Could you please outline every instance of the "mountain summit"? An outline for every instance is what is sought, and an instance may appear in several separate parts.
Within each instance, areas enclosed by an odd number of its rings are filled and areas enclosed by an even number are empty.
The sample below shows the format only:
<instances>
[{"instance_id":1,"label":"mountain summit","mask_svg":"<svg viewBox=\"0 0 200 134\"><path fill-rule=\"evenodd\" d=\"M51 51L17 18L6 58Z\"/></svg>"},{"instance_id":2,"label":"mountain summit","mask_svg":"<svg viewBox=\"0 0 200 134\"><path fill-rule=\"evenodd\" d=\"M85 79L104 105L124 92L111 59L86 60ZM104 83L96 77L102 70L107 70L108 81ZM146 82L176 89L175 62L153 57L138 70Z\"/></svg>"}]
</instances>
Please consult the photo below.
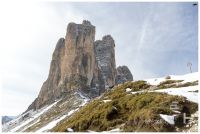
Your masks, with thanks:
<instances>
[{"instance_id":1,"label":"mountain summit","mask_svg":"<svg viewBox=\"0 0 200 134\"><path fill-rule=\"evenodd\" d=\"M40 91L38 97L34 101L29 107L27 111L32 109L35 110L53 102L58 99L77 90L81 91L91 98L97 97L106 90L118 83L116 79L118 80L119 75L117 72L115 60L115 43L113 38L109 35L104 36L101 40L95 41L95 27L89 21L85 20L81 24L69 23L67 28L67 32L65 38L60 38L57 43L56 47L53 53L49 74L47 80L43 84ZM131 72L129 70L125 72L129 73L123 82L128 81L132 81L133 79ZM126 70L128 69L126 66Z\"/></svg>"}]
</instances>

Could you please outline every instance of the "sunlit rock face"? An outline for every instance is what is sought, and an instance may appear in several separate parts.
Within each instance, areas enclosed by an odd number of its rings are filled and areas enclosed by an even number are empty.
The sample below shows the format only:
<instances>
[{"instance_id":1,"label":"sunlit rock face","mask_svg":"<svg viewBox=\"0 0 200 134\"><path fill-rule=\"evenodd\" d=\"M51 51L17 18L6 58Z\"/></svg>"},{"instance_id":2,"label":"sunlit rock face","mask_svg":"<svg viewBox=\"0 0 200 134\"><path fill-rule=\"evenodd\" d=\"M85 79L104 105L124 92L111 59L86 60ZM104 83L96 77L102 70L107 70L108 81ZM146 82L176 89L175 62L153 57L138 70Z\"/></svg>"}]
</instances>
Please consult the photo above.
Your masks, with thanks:
<instances>
[{"instance_id":1,"label":"sunlit rock face","mask_svg":"<svg viewBox=\"0 0 200 134\"><path fill-rule=\"evenodd\" d=\"M87 21L83 21L83 23L81 24L70 23L67 29L67 33L65 39L65 54L63 58L63 61L61 65L61 76L62 80L68 79L73 81L73 79L80 80L84 80L85 86L90 86L93 76L95 65L94 45L93 45L95 37L95 27L92 25ZM72 88L70 87L68 86L68 88Z\"/></svg>"},{"instance_id":2,"label":"sunlit rock face","mask_svg":"<svg viewBox=\"0 0 200 134\"><path fill-rule=\"evenodd\" d=\"M50 103L56 99L61 97L64 94L69 93L73 90L81 90L89 95L94 96L99 95L105 88L104 83L102 79L100 71L96 63L95 53L94 49L95 31L95 27L88 21L83 21L83 23L81 24L69 23L67 28L67 32L65 38L59 39L53 54L48 78L43 84L39 94L36 100L29 106L30 110L31 108L37 109L48 103Z\"/></svg>"}]
</instances>

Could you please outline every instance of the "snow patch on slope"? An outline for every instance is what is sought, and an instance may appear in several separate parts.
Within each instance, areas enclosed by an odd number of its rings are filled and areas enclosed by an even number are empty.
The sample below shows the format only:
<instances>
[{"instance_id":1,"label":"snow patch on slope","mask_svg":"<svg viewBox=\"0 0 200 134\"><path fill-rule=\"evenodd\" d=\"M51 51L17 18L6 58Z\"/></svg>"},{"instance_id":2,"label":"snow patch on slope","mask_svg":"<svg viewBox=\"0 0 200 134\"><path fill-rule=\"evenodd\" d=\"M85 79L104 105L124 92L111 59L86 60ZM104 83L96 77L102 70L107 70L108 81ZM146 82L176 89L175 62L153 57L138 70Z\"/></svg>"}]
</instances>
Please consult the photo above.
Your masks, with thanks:
<instances>
[{"instance_id":1,"label":"snow patch on slope","mask_svg":"<svg viewBox=\"0 0 200 134\"><path fill-rule=\"evenodd\" d=\"M68 116L69 115L63 115L63 116L59 118L56 120L54 120L45 126L36 131L37 132L43 132L48 130L54 127L55 125L56 127L56 124Z\"/></svg>"},{"instance_id":2,"label":"snow patch on slope","mask_svg":"<svg viewBox=\"0 0 200 134\"><path fill-rule=\"evenodd\" d=\"M79 108L78 108L74 110L72 110L69 112L68 112L67 116L69 116L73 114L75 112L79 110Z\"/></svg>"},{"instance_id":3,"label":"snow patch on slope","mask_svg":"<svg viewBox=\"0 0 200 134\"><path fill-rule=\"evenodd\" d=\"M198 92L193 92L196 91L199 89L199 86L189 86L189 87L173 88L162 89L151 91L147 91L150 92L157 92L166 93L172 95L174 95L183 96L187 98L187 100L197 103L198 103ZM134 91L136 92L131 92L131 94L142 93L146 91Z\"/></svg>"},{"instance_id":4,"label":"snow patch on slope","mask_svg":"<svg viewBox=\"0 0 200 134\"><path fill-rule=\"evenodd\" d=\"M80 107L85 105L85 104L89 102L89 99L83 95L79 92L78 92L74 94L78 94L83 100L83 103L77 108L70 111L65 115L61 116L63 117L57 118L57 119L52 121L35 132L44 132L49 130L56 126L56 124L60 122L62 120L69 116L71 116L74 112L78 111Z\"/></svg>"},{"instance_id":5,"label":"snow patch on slope","mask_svg":"<svg viewBox=\"0 0 200 134\"><path fill-rule=\"evenodd\" d=\"M171 75L171 79L176 80L184 80L184 82L190 82L195 81L199 79L200 73L198 72L194 72L196 73L191 73L184 75Z\"/></svg>"},{"instance_id":6,"label":"snow patch on slope","mask_svg":"<svg viewBox=\"0 0 200 134\"><path fill-rule=\"evenodd\" d=\"M170 79L168 80L184 80L180 83L191 82L198 80L200 75L199 72L195 72L193 73L192 73L184 75L170 75ZM148 81L146 82L152 85L158 85L159 83L164 81L167 80L166 77L161 77L159 78L145 79L145 81Z\"/></svg>"},{"instance_id":7,"label":"snow patch on slope","mask_svg":"<svg viewBox=\"0 0 200 134\"><path fill-rule=\"evenodd\" d=\"M32 126L37 123L40 122L40 118L39 118L32 124L30 124L23 128L24 129L20 131L22 132L25 131L25 130L31 126Z\"/></svg>"},{"instance_id":8,"label":"snow patch on slope","mask_svg":"<svg viewBox=\"0 0 200 134\"><path fill-rule=\"evenodd\" d=\"M33 111L31 110L15 119L11 122L8 123L3 126L4 131L5 130L10 128L8 127L14 124L14 127L10 130L8 131L13 132L15 132L21 128L22 127L26 125L32 121L37 118L41 115L46 112L60 101L61 100L57 101L50 105L40 109L41 110ZM25 115L28 114L31 116L29 118L21 122L20 121L23 117Z\"/></svg>"},{"instance_id":9,"label":"snow patch on slope","mask_svg":"<svg viewBox=\"0 0 200 134\"><path fill-rule=\"evenodd\" d=\"M198 92L193 92L197 90L198 90L199 86L188 86L190 87L175 88L171 88L165 89L155 90L155 92L162 92L167 93L173 95L178 95L186 97L188 100L193 102L198 103Z\"/></svg>"},{"instance_id":10,"label":"snow patch on slope","mask_svg":"<svg viewBox=\"0 0 200 134\"><path fill-rule=\"evenodd\" d=\"M193 102L198 103L198 92L194 92L197 91L198 91L199 87L198 85L196 86L192 86L176 88L158 89L160 90L148 91L149 92L162 92L167 93L171 95L177 95L186 97L188 100ZM199 72L194 72L196 73L192 73L184 75L170 75L170 79L169 80L184 80L180 83L183 83L197 81L199 78ZM147 83L151 84L152 85L156 85L161 84L159 83L168 80L165 77L162 77L160 78L146 79ZM135 92L131 92L131 94L142 93L146 91L137 91Z\"/></svg>"},{"instance_id":11,"label":"snow patch on slope","mask_svg":"<svg viewBox=\"0 0 200 134\"><path fill-rule=\"evenodd\" d=\"M103 100L104 103L112 101L113 100Z\"/></svg>"},{"instance_id":12,"label":"snow patch on slope","mask_svg":"<svg viewBox=\"0 0 200 134\"><path fill-rule=\"evenodd\" d=\"M171 115L159 114L162 119L169 123L169 124L174 125L175 123L174 118L175 120L175 115Z\"/></svg>"},{"instance_id":13,"label":"snow patch on slope","mask_svg":"<svg viewBox=\"0 0 200 134\"><path fill-rule=\"evenodd\" d=\"M115 128L117 129L113 129L107 132L120 132L120 128Z\"/></svg>"},{"instance_id":14,"label":"snow patch on slope","mask_svg":"<svg viewBox=\"0 0 200 134\"><path fill-rule=\"evenodd\" d=\"M133 89L127 88L126 87L126 92L131 92L132 90Z\"/></svg>"},{"instance_id":15,"label":"snow patch on slope","mask_svg":"<svg viewBox=\"0 0 200 134\"><path fill-rule=\"evenodd\" d=\"M72 128L67 128L67 131L70 132L74 132Z\"/></svg>"}]
</instances>

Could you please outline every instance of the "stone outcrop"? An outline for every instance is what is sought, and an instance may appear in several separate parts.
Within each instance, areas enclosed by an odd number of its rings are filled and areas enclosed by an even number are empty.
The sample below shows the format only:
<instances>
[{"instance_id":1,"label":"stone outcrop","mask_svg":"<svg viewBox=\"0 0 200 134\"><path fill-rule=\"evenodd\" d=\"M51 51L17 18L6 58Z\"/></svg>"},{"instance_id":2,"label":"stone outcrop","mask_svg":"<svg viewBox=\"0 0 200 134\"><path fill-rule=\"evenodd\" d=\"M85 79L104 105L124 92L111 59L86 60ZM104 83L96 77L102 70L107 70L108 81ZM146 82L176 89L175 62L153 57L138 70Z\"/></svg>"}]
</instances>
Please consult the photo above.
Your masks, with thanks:
<instances>
[{"instance_id":1,"label":"stone outcrop","mask_svg":"<svg viewBox=\"0 0 200 134\"><path fill-rule=\"evenodd\" d=\"M133 77L130 71L127 66L120 66L118 67L117 68L117 74L115 79L116 83L116 84L120 84L125 82L128 81L133 81Z\"/></svg>"},{"instance_id":2,"label":"stone outcrop","mask_svg":"<svg viewBox=\"0 0 200 134\"><path fill-rule=\"evenodd\" d=\"M83 21L82 24L69 23L67 28L67 32L65 38L60 38L57 43L56 47L53 53L49 74L47 80L43 84L40 91L38 96L29 107L28 110L33 109L38 109L47 104L52 102L61 97L74 92L78 91L82 92L86 94L90 97L94 97L98 96L110 87L114 86L116 84L115 80L120 81L116 77L117 74L115 60L115 49L114 51L115 43L113 38L109 35L103 37L102 40L95 41L95 27L88 21ZM123 77L122 81L131 79L130 72L126 73L128 71L123 69L118 71L121 77Z\"/></svg>"},{"instance_id":3,"label":"stone outcrop","mask_svg":"<svg viewBox=\"0 0 200 134\"><path fill-rule=\"evenodd\" d=\"M102 37L102 40L98 40L94 42L96 58L99 69L100 67L101 72L105 85L106 88L111 87L115 85L116 68L115 57L115 49L114 51L115 44L113 38L109 35Z\"/></svg>"}]
</instances>

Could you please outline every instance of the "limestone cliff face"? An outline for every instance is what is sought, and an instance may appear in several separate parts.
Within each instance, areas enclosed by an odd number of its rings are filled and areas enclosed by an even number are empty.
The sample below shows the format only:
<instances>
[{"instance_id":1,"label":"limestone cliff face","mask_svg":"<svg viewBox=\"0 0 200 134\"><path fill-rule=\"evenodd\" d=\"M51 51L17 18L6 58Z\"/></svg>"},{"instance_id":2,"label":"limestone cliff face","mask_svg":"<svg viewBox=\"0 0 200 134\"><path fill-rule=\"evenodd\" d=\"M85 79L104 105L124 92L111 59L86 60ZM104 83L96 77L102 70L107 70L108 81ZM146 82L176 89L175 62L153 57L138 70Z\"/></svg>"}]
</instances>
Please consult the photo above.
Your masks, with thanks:
<instances>
[{"instance_id":1,"label":"limestone cliff face","mask_svg":"<svg viewBox=\"0 0 200 134\"><path fill-rule=\"evenodd\" d=\"M88 21L83 21L83 23L81 24L70 23L67 28L67 31L65 39L63 38L59 39L53 54L50 68L49 75L47 79L43 84L39 94L36 100L28 107L32 108L37 109L48 103L50 103L56 99L67 93L74 90L80 90L88 94L88 95L95 96L95 94L99 94L103 91L104 87L104 83L101 79L101 74L96 62L94 47L95 33L95 27Z\"/></svg>"},{"instance_id":2,"label":"limestone cliff face","mask_svg":"<svg viewBox=\"0 0 200 134\"><path fill-rule=\"evenodd\" d=\"M109 35L107 35L103 37L102 40L98 40L94 42L96 58L98 67L100 68L101 72L105 85L106 88L111 87L115 85L116 68L115 57L115 52L114 47L115 49L115 44L113 38Z\"/></svg>"},{"instance_id":3,"label":"limestone cliff face","mask_svg":"<svg viewBox=\"0 0 200 134\"><path fill-rule=\"evenodd\" d=\"M65 51L65 55L63 59L63 61L61 65L61 80L66 83L66 88L69 89L75 89L80 88L78 89L86 90L90 88L91 82L93 78L93 74L95 69L95 60L94 47L93 43L95 38L95 27L92 25L87 21L83 21L83 24L79 24L71 23L68 25L67 32L65 39L65 47L66 47Z\"/></svg>"},{"instance_id":4,"label":"limestone cliff face","mask_svg":"<svg viewBox=\"0 0 200 134\"><path fill-rule=\"evenodd\" d=\"M69 23L67 28L67 32L65 38L60 38L58 41L52 57L49 74L47 80L43 84L40 91L38 96L29 107L28 110L33 109L38 109L47 104L52 102L57 99L63 96L68 95L77 91L83 92L90 97L94 97L98 96L105 91L109 87L113 86L120 81L125 81L131 79L131 76L127 75L127 69L126 72L118 70L118 75L123 76L123 80L116 79L117 71L116 72L115 53L115 43L112 37L109 35L103 37L102 40L95 41L95 27L88 21L83 21L82 24Z\"/></svg>"},{"instance_id":5,"label":"limestone cliff face","mask_svg":"<svg viewBox=\"0 0 200 134\"><path fill-rule=\"evenodd\" d=\"M127 66L120 66L118 67L117 68L117 74L115 80L116 80L116 84L120 84L125 82L128 81L133 81L133 77L130 71Z\"/></svg>"}]
</instances>

